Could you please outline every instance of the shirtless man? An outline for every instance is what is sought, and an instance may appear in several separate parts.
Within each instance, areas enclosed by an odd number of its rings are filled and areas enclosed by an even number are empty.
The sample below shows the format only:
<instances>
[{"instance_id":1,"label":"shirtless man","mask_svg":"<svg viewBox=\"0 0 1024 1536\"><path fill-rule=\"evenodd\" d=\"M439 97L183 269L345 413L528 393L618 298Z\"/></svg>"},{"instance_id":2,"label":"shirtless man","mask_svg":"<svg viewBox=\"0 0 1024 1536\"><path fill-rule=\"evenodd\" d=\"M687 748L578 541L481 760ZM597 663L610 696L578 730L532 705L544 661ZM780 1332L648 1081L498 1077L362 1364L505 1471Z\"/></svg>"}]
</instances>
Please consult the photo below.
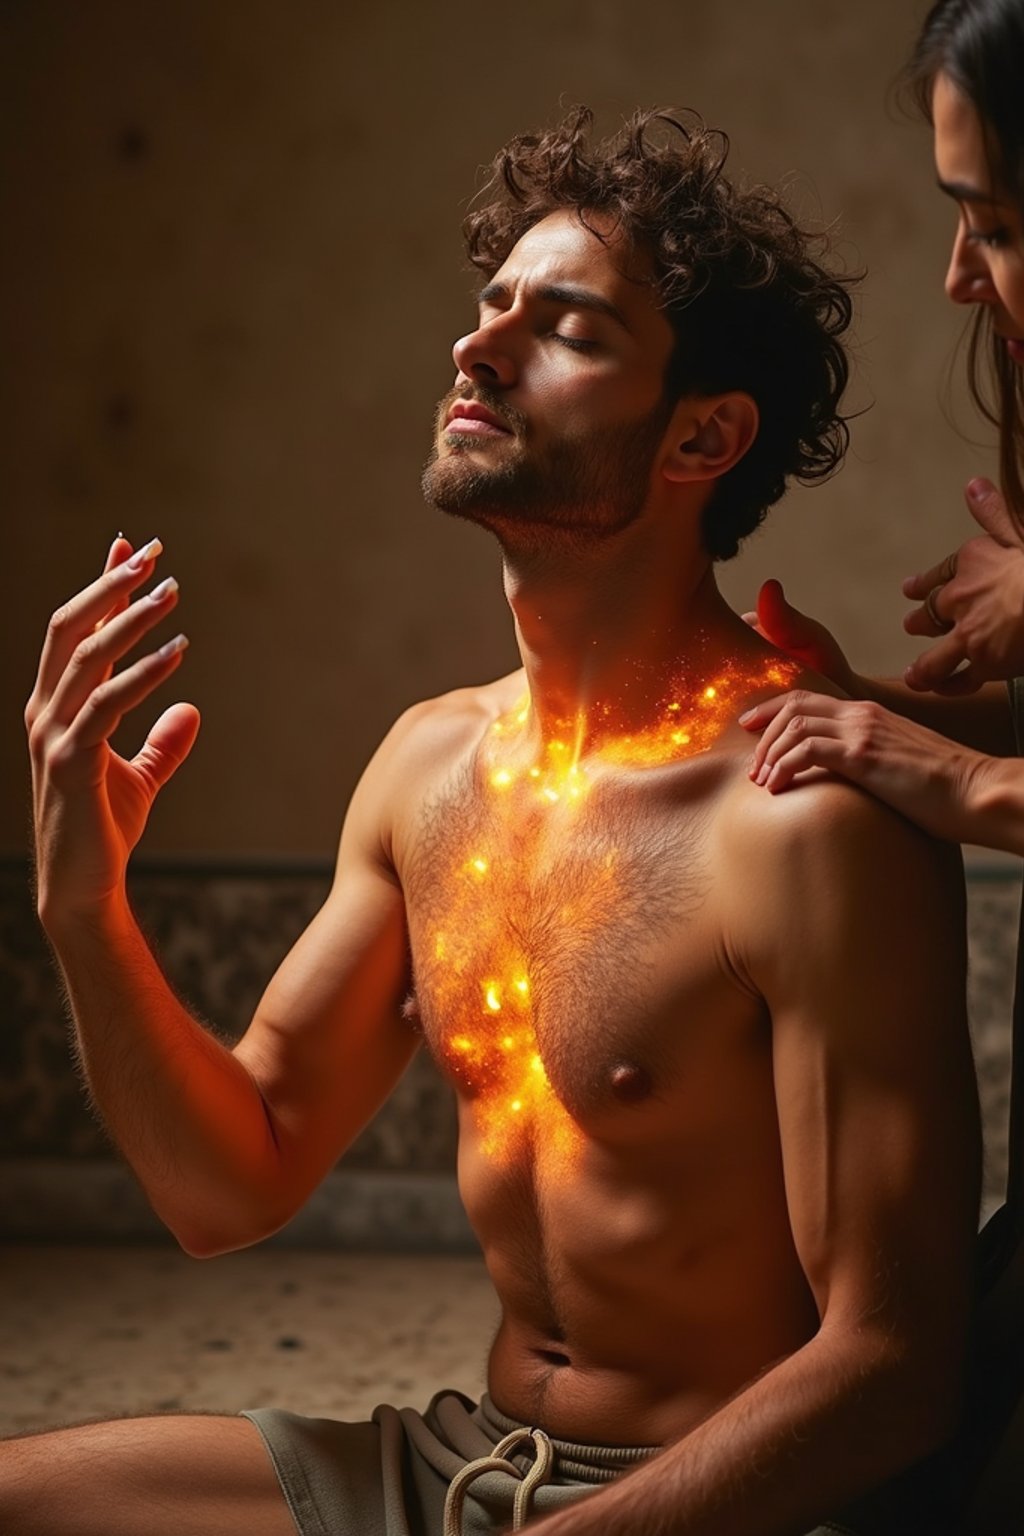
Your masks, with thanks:
<instances>
[{"instance_id":1,"label":"shirtless man","mask_svg":"<svg viewBox=\"0 0 1024 1536\"><path fill-rule=\"evenodd\" d=\"M125 901L125 867L153 800L193 744L197 712L182 703L165 712L132 763L107 748L110 731L180 664L180 641L111 670L177 603L173 583L129 602L153 573L159 549L116 542L105 573L54 615L28 713L36 788L39 911L64 970L92 1093L159 1213L189 1254L206 1257L259 1241L290 1218L374 1113L424 1038L459 1094L461 1190L502 1306L481 1410L443 1393L425 1417L380 1409L373 1425L343 1426L264 1410L251 1417L168 1416L57 1430L0 1447L0 1527L27 1536L192 1536L441 1530L493 1531L529 1517L547 1534L755 1536L800 1532L943 1442L957 1423L977 1200L978 1128L964 1013L964 941L952 855L849 786L823 781L796 797L764 797L746 776L751 744L734 719L751 702L807 680L723 604L712 571L781 494L788 475L817 473L839 461L847 296L768 194L730 188L715 135L650 125L590 150L583 113L556 131L508 147L494 200L467 221L471 255L486 277L477 327L455 344L455 387L441 405L424 485L429 502L496 532L523 665L514 676L415 706L392 729L353 796L329 900L276 974L241 1043L228 1051L193 1021L166 986ZM508 1429L505 1469L484 1457Z\"/></svg>"}]
</instances>

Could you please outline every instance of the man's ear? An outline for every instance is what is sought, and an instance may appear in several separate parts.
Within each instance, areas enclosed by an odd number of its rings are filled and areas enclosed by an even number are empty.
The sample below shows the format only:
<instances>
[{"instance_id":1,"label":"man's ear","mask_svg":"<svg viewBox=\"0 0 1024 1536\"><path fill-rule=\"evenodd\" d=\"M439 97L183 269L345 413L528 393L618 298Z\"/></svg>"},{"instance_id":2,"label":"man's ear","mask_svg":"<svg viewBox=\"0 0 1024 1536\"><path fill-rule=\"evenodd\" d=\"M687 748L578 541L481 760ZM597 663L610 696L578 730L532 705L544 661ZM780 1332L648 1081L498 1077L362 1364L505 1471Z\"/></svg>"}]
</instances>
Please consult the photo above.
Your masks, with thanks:
<instances>
[{"instance_id":1,"label":"man's ear","mask_svg":"<svg viewBox=\"0 0 1024 1536\"><path fill-rule=\"evenodd\" d=\"M759 410L752 396L742 392L730 393L708 397L689 397L680 401L673 415L666 438L668 449L662 467L665 478L676 482L697 481L720 478L742 458L755 440L759 426Z\"/></svg>"}]
</instances>

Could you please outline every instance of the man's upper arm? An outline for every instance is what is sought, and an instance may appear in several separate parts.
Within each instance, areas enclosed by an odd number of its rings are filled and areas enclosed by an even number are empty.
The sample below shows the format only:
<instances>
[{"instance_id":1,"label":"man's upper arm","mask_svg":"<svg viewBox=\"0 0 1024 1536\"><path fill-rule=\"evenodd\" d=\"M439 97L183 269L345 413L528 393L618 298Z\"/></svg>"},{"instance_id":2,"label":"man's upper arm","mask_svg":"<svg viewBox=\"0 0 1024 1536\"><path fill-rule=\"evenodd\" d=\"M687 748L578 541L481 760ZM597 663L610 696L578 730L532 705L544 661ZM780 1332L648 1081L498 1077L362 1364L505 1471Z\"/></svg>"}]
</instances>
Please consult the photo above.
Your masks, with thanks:
<instances>
[{"instance_id":1,"label":"man's upper arm","mask_svg":"<svg viewBox=\"0 0 1024 1536\"><path fill-rule=\"evenodd\" d=\"M821 1315L823 1329L871 1330L907 1361L920 1389L934 1367L933 1386L949 1403L957 1386L968 1313L980 1156L976 1092L966 1024L963 880L952 848L932 842L895 815L844 786L823 783L778 799L789 802L765 839L769 852L761 882L747 883L737 961L767 1003L772 1021L776 1091L787 1198L794 1241Z\"/></svg>"},{"instance_id":2,"label":"man's upper arm","mask_svg":"<svg viewBox=\"0 0 1024 1536\"><path fill-rule=\"evenodd\" d=\"M394 728L363 775L345 818L332 888L326 902L280 966L260 1002L252 1022L234 1052L251 1073L261 1093L280 1156L282 1177L280 1198L288 1214L297 1209L384 1101L417 1049L418 1037L402 1016L401 1005L409 983L404 896L387 854L392 787L407 750L411 727L408 715Z\"/></svg>"}]
</instances>

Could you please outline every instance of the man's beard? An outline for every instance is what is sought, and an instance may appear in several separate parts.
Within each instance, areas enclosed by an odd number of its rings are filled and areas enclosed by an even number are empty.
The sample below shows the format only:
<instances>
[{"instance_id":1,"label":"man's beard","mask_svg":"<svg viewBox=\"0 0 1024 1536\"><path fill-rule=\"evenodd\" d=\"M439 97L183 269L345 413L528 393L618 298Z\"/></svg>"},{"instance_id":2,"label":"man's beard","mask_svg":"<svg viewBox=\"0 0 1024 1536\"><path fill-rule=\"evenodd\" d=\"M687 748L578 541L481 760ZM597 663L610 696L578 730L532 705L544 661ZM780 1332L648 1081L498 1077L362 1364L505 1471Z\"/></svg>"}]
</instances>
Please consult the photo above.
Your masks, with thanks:
<instances>
[{"instance_id":1,"label":"man's beard","mask_svg":"<svg viewBox=\"0 0 1024 1536\"><path fill-rule=\"evenodd\" d=\"M647 501L654 458L672 411L667 400L636 420L581 435L556 439L542 450L530 450L527 419L495 393L474 385L471 390L454 390L441 401L436 412L434 447L422 475L422 489L427 502L449 513L479 523L509 537L532 530L605 537L618 533L637 520ZM460 399L477 401L511 431L509 438L447 437L447 453L440 455L437 444L451 406ZM494 454L491 464L483 456Z\"/></svg>"}]
</instances>

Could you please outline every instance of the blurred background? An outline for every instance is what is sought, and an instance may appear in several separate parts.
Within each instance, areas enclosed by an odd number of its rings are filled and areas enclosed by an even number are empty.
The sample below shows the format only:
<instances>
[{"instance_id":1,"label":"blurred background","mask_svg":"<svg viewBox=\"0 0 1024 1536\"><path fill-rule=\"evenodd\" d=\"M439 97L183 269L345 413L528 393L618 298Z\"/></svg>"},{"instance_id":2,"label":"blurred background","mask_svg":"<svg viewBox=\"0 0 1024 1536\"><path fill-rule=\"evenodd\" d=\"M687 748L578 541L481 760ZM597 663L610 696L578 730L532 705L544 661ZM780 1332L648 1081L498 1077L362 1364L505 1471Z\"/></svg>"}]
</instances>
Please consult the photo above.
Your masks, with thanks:
<instances>
[{"instance_id":1,"label":"blurred background","mask_svg":"<svg viewBox=\"0 0 1024 1536\"><path fill-rule=\"evenodd\" d=\"M895 107L890 89L926 8L925 0L733 0L727 7L682 0L522 0L516 7L254 1L3 0L0 4L0 523L5 594L0 614L0 1226L11 1240L138 1241L159 1235L139 1195L85 1111L70 1066L58 986L33 919L27 871L28 780L20 719L49 612L97 574L119 528L137 543L159 534L183 596L175 621L193 643L165 699L192 698L205 718L194 756L159 801L133 876L136 904L177 987L228 1034L240 1032L271 970L323 898L344 807L361 768L395 715L411 700L493 676L515 661L496 548L484 534L423 507L418 486L435 402L452 380L451 342L471 325L476 279L466 266L458 230L483 166L511 133L554 122L571 103L588 102L609 132L637 105L691 105L731 135L733 174L786 185L805 222L832 227L847 267L868 269L858 303L852 452L831 484L794 491L721 578L727 596L742 610L767 575L782 577L792 601L830 623L861 670L896 672L915 652L901 628L900 579L941 557L971 530L960 489L972 474L994 470L994 449L948 369L963 322L941 293L953 211L935 189L928 130ZM418 1060L386 1111L283 1241L332 1249L469 1250L453 1188L451 1104L427 1064ZM1008 869L987 858L972 864L972 1009L988 1115L990 1203L1002 1180L1009 1003L1017 894ZM5 1308L19 1394L53 1378L32 1351L32 1258L21 1249ZM133 751L153 713L144 711L118 738ZM102 1265L79 1270L103 1294L115 1283Z\"/></svg>"}]
</instances>

